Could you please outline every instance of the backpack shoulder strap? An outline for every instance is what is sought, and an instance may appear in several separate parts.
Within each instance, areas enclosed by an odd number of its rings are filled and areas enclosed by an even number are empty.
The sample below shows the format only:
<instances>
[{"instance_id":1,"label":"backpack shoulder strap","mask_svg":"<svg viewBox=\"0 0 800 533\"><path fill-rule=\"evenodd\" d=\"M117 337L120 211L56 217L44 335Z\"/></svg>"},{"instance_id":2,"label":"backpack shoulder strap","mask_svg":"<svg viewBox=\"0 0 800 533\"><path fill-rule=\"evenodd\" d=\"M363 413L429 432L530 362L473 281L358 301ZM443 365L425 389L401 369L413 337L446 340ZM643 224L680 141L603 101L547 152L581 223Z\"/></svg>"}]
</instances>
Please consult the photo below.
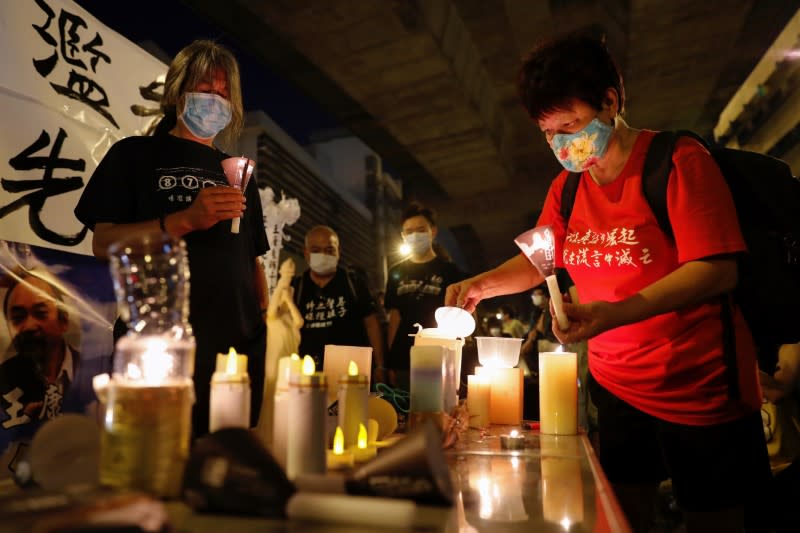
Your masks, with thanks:
<instances>
[{"instance_id":1,"label":"backpack shoulder strap","mask_svg":"<svg viewBox=\"0 0 800 533\"><path fill-rule=\"evenodd\" d=\"M561 193L561 201L560 212L566 228L570 219L575 200L577 190L581 177L581 173L571 172L568 175Z\"/></svg>"},{"instance_id":2,"label":"backpack shoulder strap","mask_svg":"<svg viewBox=\"0 0 800 533\"><path fill-rule=\"evenodd\" d=\"M642 174L642 187L644 196L656 218L660 228L670 239L675 239L669 218L667 204L667 189L670 172L672 168L672 156L676 142L681 133L668 131L663 131L656 134L652 140L646 156Z\"/></svg>"}]
</instances>

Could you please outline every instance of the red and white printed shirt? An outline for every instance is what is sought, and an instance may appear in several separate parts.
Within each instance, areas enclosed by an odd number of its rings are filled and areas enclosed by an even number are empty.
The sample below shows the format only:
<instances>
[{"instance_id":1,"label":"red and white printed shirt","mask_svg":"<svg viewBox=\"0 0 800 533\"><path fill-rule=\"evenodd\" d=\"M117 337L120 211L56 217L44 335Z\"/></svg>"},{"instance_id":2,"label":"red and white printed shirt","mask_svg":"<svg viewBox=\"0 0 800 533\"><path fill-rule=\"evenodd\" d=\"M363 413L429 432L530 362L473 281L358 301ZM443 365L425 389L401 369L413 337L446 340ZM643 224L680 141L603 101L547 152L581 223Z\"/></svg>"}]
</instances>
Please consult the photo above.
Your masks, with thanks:
<instances>
[{"instance_id":1,"label":"red and white printed shirt","mask_svg":"<svg viewBox=\"0 0 800 533\"><path fill-rule=\"evenodd\" d=\"M674 243L662 232L642 192L641 175L647 150L656 132L642 131L623 170L613 182L600 186L587 174L581 179L567 229L560 214L561 193L568 174L565 170L552 182L538 225L550 224L553 228L557 245L556 265L567 269L574 282L582 302L601 300L613 302L628 298L689 261L746 250L730 193L716 164L706 149L692 139L680 137L673 155L673 168L668 182L667 204L674 235ZM707 425L729 421L760 408L761 399L753 340L738 308L734 315L741 400L730 399L723 357L721 310L719 302L696 305L604 332L589 341L589 367L596 380L615 395L642 411L664 420L687 425Z\"/></svg>"}]
</instances>

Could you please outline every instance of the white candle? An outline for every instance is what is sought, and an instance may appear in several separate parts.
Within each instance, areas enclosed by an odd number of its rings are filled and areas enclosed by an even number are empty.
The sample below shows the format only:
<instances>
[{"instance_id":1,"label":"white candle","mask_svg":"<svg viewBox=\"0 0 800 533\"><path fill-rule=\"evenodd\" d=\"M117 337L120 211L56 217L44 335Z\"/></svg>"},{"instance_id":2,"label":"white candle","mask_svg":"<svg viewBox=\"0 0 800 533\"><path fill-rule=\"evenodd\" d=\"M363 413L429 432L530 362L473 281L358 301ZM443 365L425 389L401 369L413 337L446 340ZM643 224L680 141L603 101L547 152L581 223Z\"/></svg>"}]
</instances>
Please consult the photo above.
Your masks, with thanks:
<instances>
[{"instance_id":1,"label":"white candle","mask_svg":"<svg viewBox=\"0 0 800 533\"><path fill-rule=\"evenodd\" d=\"M567 435L577 434L577 355L573 352L545 352L539 354L540 433L546 434Z\"/></svg>"},{"instance_id":2,"label":"white candle","mask_svg":"<svg viewBox=\"0 0 800 533\"><path fill-rule=\"evenodd\" d=\"M217 353L217 364L211 380L209 418L209 431L213 432L224 427L233 427L250 428L251 397L250 380L247 371L247 355L237 355L235 349L231 348L227 355Z\"/></svg>"},{"instance_id":3,"label":"white candle","mask_svg":"<svg viewBox=\"0 0 800 533\"><path fill-rule=\"evenodd\" d=\"M292 354L288 357L283 357L279 359L278 371L274 401L273 422L270 450L277 462L285 469L286 465L287 436L289 415L288 408L290 400L288 394L290 382L293 376L301 375L301 360L297 354Z\"/></svg>"},{"instance_id":4,"label":"white candle","mask_svg":"<svg viewBox=\"0 0 800 533\"><path fill-rule=\"evenodd\" d=\"M347 374L340 376L338 394L338 424L342 429L344 436L344 446L349 447L356 446L358 437L359 426L367 423L369 388L367 375L359 374L359 367L354 361L350 361Z\"/></svg>"},{"instance_id":5,"label":"white candle","mask_svg":"<svg viewBox=\"0 0 800 533\"><path fill-rule=\"evenodd\" d=\"M566 331L569 327L569 321L563 310L563 301L562 296L555 273L546 277L547 286L556 316L557 321L560 329Z\"/></svg>"},{"instance_id":6,"label":"white candle","mask_svg":"<svg viewBox=\"0 0 800 533\"><path fill-rule=\"evenodd\" d=\"M293 377L290 383L288 412L289 416L287 438L286 471L287 476L290 480L300 474L324 474L326 470L326 444L325 433L327 384L324 374L314 372L314 363L312 357L306 356L303 363L303 371L301 375Z\"/></svg>"},{"instance_id":7,"label":"white candle","mask_svg":"<svg viewBox=\"0 0 800 533\"><path fill-rule=\"evenodd\" d=\"M490 398L490 382L485 375L471 375L467 377L468 384L467 401L467 407L469 414L469 426L475 428L481 428L489 426Z\"/></svg>"},{"instance_id":8,"label":"white candle","mask_svg":"<svg viewBox=\"0 0 800 533\"><path fill-rule=\"evenodd\" d=\"M325 345L323 364L323 371L328 380L328 403L330 404L337 399L338 389L337 385L340 377L348 373L349 362L353 361L367 378L368 382L367 385L369 390L369 382L372 365L372 347L334 345Z\"/></svg>"},{"instance_id":9,"label":"white candle","mask_svg":"<svg viewBox=\"0 0 800 533\"><path fill-rule=\"evenodd\" d=\"M444 376L443 407L444 411L450 413L458 402L458 391L460 383L460 374L462 351L464 343L463 339L452 337L445 337L443 333L437 333L432 336L424 334L414 335L414 346L441 346L445 348L443 355L444 359Z\"/></svg>"},{"instance_id":10,"label":"white candle","mask_svg":"<svg viewBox=\"0 0 800 533\"><path fill-rule=\"evenodd\" d=\"M444 359L445 347L438 345L426 345L422 346L411 346L410 351L410 413L438 413L444 410L443 394L445 389L444 380L445 376Z\"/></svg>"},{"instance_id":11,"label":"white candle","mask_svg":"<svg viewBox=\"0 0 800 533\"><path fill-rule=\"evenodd\" d=\"M497 424L518 425L522 421L523 411L524 377L522 368L496 368L479 366L475 368L476 375L485 376L490 382L489 415L490 423Z\"/></svg>"}]
</instances>

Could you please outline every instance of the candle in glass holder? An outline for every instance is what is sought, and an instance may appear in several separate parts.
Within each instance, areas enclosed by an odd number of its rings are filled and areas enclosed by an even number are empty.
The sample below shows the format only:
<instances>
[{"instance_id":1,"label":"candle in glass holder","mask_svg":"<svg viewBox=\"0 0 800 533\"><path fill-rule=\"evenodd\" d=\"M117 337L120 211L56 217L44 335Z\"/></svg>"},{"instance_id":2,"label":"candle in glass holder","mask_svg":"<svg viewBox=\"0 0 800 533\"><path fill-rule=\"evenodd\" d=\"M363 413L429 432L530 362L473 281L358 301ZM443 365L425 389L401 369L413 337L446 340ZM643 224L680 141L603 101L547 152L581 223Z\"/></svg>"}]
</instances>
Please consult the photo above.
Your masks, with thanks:
<instances>
[{"instance_id":1,"label":"candle in glass holder","mask_svg":"<svg viewBox=\"0 0 800 533\"><path fill-rule=\"evenodd\" d=\"M366 462L374 458L377 453L377 449L375 445L370 445L368 441L368 433L366 427L360 423L358 435L357 445L351 449L356 463Z\"/></svg>"},{"instance_id":2,"label":"candle in glass holder","mask_svg":"<svg viewBox=\"0 0 800 533\"><path fill-rule=\"evenodd\" d=\"M270 443L270 451L277 462L285 469L286 465L287 436L289 415L288 410L290 400L288 394L290 382L293 376L300 375L302 362L298 354L294 353L290 356L280 358L278 364L278 371L274 401L273 422L272 433Z\"/></svg>"},{"instance_id":3,"label":"candle in glass holder","mask_svg":"<svg viewBox=\"0 0 800 533\"><path fill-rule=\"evenodd\" d=\"M489 426L490 398L490 382L485 375L469 375L467 378L468 385L467 398L467 407L469 415L469 426L475 428L483 428Z\"/></svg>"},{"instance_id":4,"label":"candle in glass holder","mask_svg":"<svg viewBox=\"0 0 800 533\"><path fill-rule=\"evenodd\" d=\"M577 354L573 352L546 352L539 354L540 432L544 434L567 435L577 435Z\"/></svg>"},{"instance_id":5,"label":"candle in glass holder","mask_svg":"<svg viewBox=\"0 0 800 533\"><path fill-rule=\"evenodd\" d=\"M286 469L287 478L293 479L300 474L324 474L326 470L326 450L325 427L327 412L327 383L324 375L315 371L314 361L310 356L306 356L303 361L302 374L291 377L289 394Z\"/></svg>"},{"instance_id":6,"label":"candle in glass holder","mask_svg":"<svg viewBox=\"0 0 800 533\"><path fill-rule=\"evenodd\" d=\"M352 468L354 463L354 458L352 452L344 448L344 435L341 427L337 426L334 437L332 450L328 450L326 460L328 470L336 470Z\"/></svg>"},{"instance_id":7,"label":"candle in glass holder","mask_svg":"<svg viewBox=\"0 0 800 533\"><path fill-rule=\"evenodd\" d=\"M224 427L233 427L250 428L251 396L250 380L247 370L247 355L238 355L232 346L227 354L217 354L216 370L212 375L210 392L209 431L213 432Z\"/></svg>"}]
</instances>

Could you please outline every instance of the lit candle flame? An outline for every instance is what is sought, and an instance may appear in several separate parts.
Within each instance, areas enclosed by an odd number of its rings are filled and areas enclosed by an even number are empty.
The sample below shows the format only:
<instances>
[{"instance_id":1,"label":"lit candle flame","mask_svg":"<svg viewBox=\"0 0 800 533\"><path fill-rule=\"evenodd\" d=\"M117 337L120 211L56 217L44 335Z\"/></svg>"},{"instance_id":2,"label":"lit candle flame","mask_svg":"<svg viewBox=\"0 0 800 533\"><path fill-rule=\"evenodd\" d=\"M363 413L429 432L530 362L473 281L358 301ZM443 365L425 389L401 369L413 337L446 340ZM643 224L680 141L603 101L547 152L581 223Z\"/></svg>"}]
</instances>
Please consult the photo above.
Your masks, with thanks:
<instances>
[{"instance_id":1,"label":"lit candle flame","mask_svg":"<svg viewBox=\"0 0 800 533\"><path fill-rule=\"evenodd\" d=\"M510 431L510 437L515 438L519 436L519 432L515 429Z\"/></svg>"},{"instance_id":2,"label":"lit candle flame","mask_svg":"<svg viewBox=\"0 0 800 533\"><path fill-rule=\"evenodd\" d=\"M140 357L139 364L133 363L128 363L126 370L126 378L134 380L143 380L149 383L156 384L163 382L169 376L173 366L173 358L167 352L167 343L161 339L149 339L146 343L146 347L144 352Z\"/></svg>"},{"instance_id":3,"label":"lit candle flame","mask_svg":"<svg viewBox=\"0 0 800 533\"><path fill-rule=\"evenodd\" d=\"M342 429L340 426L337 426L333 441L333 451L334 455L342 455L344 451L344 437Z\"/></svg>"},{"instance_id":4,"label":"lit candle flame","mask_svg":"<svg viewBox=\"0 0 800 533\"><path fill-rule=\"evenodd\" d=\"M290 356L290 360L292 360L299 361L300 359L299 355L296 353L292 353Z\"/></svg>"},{"instance_id":5,"label":"lit candle flame","mask_svg":"<svg viewBox=\"0 0 800 533\"><path fill-rule=\"evenodd\" d=\"M227 355L226 374L231 375L236 375L238 372L238 357L235 349L231 346Z\"/></svg>"},{"instance_id":6,"label":"lit candle flame","mask_svg":"<svg viewBox=\"0 0 800 533\"><path fill-rule=\"evenodd\" d=\"M360 449L367 449L367 443L368 439L366 427L360 423L359 428L357 439L357 447Z\"/></svg>"},{"instance_id":7,"label":"lit candle flame","mask_svg":"<svg viewBox=\"0 0 800 533\"><path fill-rule=\"evenodd\" d=\"M559 344L556 349L554 353L563 353L564 350L563 345L561 345Z\"/></svg>"},{"instance_id":8,"label":"lit candle flame","mask_svg":"<svg viewBox=\"0 0 800 533\"><path fill-rule=\"evenodd\" d=\"M349 363L348 370L348 375L351 376L357 376L358 374L358 367L356 363L355 362L351 360Z\"/></svg>"},{"instance_id":9,"label":"lit candle flame","mask_svg":"<svg viewBox=\"0 0 800 533\"><path fill-rule=\"evenodd\" d=\"M303 357L302 368L302 375L310 376L314 374L316 369L315 367L315 363L312 357L308 355Z\"/></svg>"}]
</instances>

